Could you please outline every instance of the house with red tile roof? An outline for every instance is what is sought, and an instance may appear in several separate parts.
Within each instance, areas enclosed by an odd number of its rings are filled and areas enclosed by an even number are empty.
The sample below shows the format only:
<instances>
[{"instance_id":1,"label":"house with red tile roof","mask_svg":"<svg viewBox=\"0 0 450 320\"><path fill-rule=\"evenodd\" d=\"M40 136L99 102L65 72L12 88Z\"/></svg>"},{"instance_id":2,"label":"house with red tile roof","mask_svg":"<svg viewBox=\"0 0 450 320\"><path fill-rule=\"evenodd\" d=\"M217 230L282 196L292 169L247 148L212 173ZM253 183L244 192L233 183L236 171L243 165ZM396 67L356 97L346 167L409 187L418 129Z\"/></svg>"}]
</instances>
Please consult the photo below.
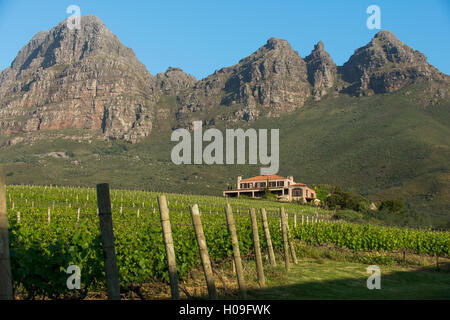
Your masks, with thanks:
<instances>
[{"instance_id":1,"label":"house with red tile roof","mask_svg":"<svg viewBox=\"0 0 450 320\"><path fill-rule=\"evenodd\" d=\"M243 179L242 175L237 177L237 188L223 191L223 197L238 197L242 195L248 196L254 198L260 198L264 195L266 186L268 186L269 191L277 196L278 199L288 201L297 201L303 199L304 202L312 201L317 198L315 190L305 184L295 182L293 176L284 177L277 175L263 175Z\"/></svg>"}]
</instances>

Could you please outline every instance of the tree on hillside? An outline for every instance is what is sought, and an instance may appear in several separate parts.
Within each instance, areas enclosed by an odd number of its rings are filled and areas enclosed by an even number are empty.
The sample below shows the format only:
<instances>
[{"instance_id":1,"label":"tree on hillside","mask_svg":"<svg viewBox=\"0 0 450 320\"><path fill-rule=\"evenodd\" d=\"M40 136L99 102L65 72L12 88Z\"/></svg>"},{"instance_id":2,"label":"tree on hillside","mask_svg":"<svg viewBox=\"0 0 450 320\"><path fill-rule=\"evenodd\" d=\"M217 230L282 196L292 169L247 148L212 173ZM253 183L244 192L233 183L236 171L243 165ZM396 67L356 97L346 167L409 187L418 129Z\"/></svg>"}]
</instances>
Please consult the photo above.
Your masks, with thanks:
<instances>
[{"instance_id":1,"label":"tree on hillside","mask_svg":"<svg viewBox=\"0 0 450 320\"><path fill-rule=\"evenodd\" d=\"M382 202L379 209L381 211L388 211L394 213L402 213L406 211L407 207L404 201L403 201L399 199L390 199L392 200L388 200L382 201Z\"/></svg>"},{"instance_id":2,"label":"tree on hillside","mask_svg":"<svg viewBox=\"0 0 450 320\"><path fill-rule=\"evenodd\" d=\"M335 187L335 188L329 195L326 199L326 203L330 209L348 209L361 212L369 210L370 203L367 199L360 195L353 193L349 192L345 192L341 189L339 187Z\"/></svg>"}]
</instances>

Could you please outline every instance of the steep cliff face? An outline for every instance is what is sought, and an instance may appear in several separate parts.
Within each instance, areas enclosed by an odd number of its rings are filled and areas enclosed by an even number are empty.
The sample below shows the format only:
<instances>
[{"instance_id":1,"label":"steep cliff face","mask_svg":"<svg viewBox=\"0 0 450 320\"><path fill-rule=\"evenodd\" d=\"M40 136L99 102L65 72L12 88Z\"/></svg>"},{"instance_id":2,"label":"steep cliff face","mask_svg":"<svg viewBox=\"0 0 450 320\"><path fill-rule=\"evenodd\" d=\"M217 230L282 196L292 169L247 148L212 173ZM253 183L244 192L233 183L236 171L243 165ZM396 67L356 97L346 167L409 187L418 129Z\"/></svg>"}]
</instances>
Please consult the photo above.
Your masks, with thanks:
<instances>
[{"instance_id":1,"label":"steep cliff face","mask_svg":"<svg viewBox=\"0 0 450 320\"><path fill-rule=\"evenodd\" d=\"M308 82L306 63L291 47L286 40L270 38L267 43L252 54L235 65L215 72L214 74L198 82L195 86L193 91L180 98L181 107L178 114L197 111L210 108L219 104L229 106L239 104L243 107L232 115L232 119L237 120L254 121L262 111L269 117L294 110L304 105L305 100L310 96L311 86Z\"/></svg>"},{"instance_id":2,"label":"steep cliff face","mask_svg":"<svg viewBox=\"0 0 450 320\"><path fill-rule=\"evenodd\" d=\"M313 50L310 55L305 58L306 64L307 62L308 79L313 86L313 90L312 94L315 100L318 100L328 92L330 88L332 88L337 78L337 66L331 58L329 54L324 49L324 45L322 41L319 41L319 43L315 45Z\"/></svg>"},{"instance_id":3,"label":"steep cliff face","mask_svg":"<svg viewBox=\"0 0 450 320\"><path fill-rule=\"evenodd\" d=\"M399 40L390 31L379 31L367 45L361 48L357 49L347 62L343 65L341 70L343 79L352 85L345 91L357 95L371 95L375 94L395 91L407 85L411 84L424 80L448 81L448 77L440 72L428 63L426 57L421 53L404 44Z\"/></svg>"},{"instance_id":4,"label":"steep cliff face","mask_svg":"<svg viewBox=\"0 0 450 320\"><path fill-rule=\"evenodd\" d=\"M107 137L120 138L135 141L151 133L153 107L158 96L156 79L150 75L143 64L139 62L131 49L124 46L96 16L83 16L81 20L81 29L70 30L64 21L49 31L41 31L20 51L10 67L3 71L0 77L0 133L5 135L43 130L73 128L84 128L102 131Z\"/></svg>"},{"instance_id":5,"label":"steep cliff face","mask_svg":"<svg viewBox=\"0 0 450 320\"><path fill-rule=\"evenodd\" d=\"M264 109L268 110L269 115L273 113L288 112L303 106L306 99L310 94L310 86L307 80L307 71L305 61L294 51L286 40L281 40L274 38L268 40L267 44L248 57L242 60L233 71L232 75L227 81L225 87L226 96L224 99L225 104L229 104L240 103L251 108L255 108L258 104Z\"/></svg>"}]
</instances>

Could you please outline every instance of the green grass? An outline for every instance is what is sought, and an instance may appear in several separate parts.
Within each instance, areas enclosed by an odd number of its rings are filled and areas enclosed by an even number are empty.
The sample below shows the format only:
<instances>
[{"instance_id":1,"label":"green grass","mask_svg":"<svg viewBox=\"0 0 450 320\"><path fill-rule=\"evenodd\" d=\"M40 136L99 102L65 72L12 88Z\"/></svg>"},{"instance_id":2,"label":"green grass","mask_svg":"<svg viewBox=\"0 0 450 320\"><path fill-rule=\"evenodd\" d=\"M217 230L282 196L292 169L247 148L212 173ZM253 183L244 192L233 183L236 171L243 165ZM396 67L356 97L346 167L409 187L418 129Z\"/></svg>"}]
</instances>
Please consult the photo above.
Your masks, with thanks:
<instances>
[{"instance_id":1,"label":"green grass","mask_svg":"<svg viewBox=\"0 0 450 320\"><path fill-rule=\"evenodd\" d=\"M381 289L369 290L365 284L370 274L366 273L367 264L305 258L298 261L298 265L291 265L291 269L287 276L281 279L268 279L266 288L249 290L249 295L256 299L319 299L323 300L330 299L395 299L450 299L450 273L439 273L430 268L425 268L394 266L380 266L381 274Z\"/></svg>"}]
</instances>

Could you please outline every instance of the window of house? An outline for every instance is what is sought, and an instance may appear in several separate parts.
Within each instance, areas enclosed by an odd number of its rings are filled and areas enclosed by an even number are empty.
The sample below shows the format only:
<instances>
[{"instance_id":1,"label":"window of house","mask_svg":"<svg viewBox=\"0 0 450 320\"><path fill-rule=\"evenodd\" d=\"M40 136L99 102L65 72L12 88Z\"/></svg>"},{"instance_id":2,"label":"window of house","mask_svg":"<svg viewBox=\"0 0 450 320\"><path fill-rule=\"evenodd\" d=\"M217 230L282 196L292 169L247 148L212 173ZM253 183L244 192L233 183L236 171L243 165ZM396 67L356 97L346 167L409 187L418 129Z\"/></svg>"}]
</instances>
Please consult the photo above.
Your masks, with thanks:
<instances>
[{"instance_id":1,"label":"window of house","mask_svg":"<svg viewBox=\"0 0 450 320\"><path fill-rule=\"evenodd\" d=\"M249 188L253 188L253 183L249 183L249 187L248 185Z\"/></svg>"},{"instance_id":2,"label":"window of house","mask_svg":"<svg viewBox=\"0 0 450 320\"><path fill-rule=\"evenodd\" d=\"M300 189L293 189L292 194L293 192L293 196L299 197L297 196L302 196L302 190Z\"/></svg>"},{"instance_id":3,"label":"window of house","mask_svg":"<svg viewBox=\"0 0 450 320\"><path fill-rule=\"evenodd\" d=\"M269 187L276 187L276 182L269 182Z\"/></svg>"},{"instance_id":4,"label":"window of house","mask_svg":"<svg viewBox=\"0 0 450 320\"><path fill-rule=\"evenodd\" d=\"M282 186L280 187L284 186L284 181L277 181L277 186Z\"/></svg>"}]
</instances>

